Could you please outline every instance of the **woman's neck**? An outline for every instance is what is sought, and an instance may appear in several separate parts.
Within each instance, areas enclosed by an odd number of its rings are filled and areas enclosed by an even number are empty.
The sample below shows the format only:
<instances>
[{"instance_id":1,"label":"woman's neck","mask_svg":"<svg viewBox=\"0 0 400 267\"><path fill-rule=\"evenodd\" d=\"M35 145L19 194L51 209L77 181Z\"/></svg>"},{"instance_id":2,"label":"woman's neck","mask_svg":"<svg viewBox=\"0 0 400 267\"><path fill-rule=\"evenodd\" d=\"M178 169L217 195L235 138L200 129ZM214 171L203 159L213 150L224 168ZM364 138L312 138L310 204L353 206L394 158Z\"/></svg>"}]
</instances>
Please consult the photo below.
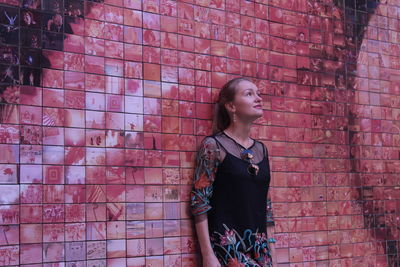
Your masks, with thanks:
<instances>
[{"instance_id":1,"label":"woman's neck","mask_svg":"<svg viewBox=\"0 0 400 267\"><path fill-rule=\"evenodd\" d=\"M250 137L250 130L251 126L250 124L246 124L234 123L236 124L232 124L225 129L224 132L228 135L233 138L239 143L246 147L249 145L251 145L252 141Z\"/></svg>"}]
</instances>

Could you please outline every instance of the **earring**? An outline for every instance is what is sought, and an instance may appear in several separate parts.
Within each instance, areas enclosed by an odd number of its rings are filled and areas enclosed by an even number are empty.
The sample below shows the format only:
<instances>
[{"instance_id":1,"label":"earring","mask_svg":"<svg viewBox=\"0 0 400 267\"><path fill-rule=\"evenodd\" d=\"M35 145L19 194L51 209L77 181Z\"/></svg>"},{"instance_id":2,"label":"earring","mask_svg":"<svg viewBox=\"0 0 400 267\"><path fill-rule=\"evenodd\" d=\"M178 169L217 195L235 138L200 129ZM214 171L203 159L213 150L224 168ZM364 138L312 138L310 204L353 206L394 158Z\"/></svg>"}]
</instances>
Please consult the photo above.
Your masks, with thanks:
<instances>
[{"instance_id":1,"label":"earring","mask_svg":"<svg viewBox=\"0 0 400 267\"><path fill-rule=\"evenodd\" d=\"M236 113L234 111L233 116L233 122L236 122Z\"/></svg>"}]
</instances>

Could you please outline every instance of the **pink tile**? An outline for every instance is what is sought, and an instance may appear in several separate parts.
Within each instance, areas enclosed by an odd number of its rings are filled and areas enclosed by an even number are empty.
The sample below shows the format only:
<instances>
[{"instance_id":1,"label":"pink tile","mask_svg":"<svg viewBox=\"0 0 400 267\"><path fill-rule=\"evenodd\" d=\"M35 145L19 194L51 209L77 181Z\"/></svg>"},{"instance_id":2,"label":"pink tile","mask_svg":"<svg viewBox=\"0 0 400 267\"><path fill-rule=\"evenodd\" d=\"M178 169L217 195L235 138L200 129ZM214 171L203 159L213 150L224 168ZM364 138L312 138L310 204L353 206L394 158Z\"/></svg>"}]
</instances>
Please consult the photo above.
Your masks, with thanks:
<instances>
[{"instance_id":1,"label":"pink tile","mask_svg":"<svg viewBox=\"0 0 400 267\"><path fill-rule=\"evenodd\" d=\"M41 263L43 259L42 256L42 251L43 247L42 244L25 244L20 246L20 263L23 264ZM12 260L15 262L15 259Z\"/></svg>"}]
</instances>

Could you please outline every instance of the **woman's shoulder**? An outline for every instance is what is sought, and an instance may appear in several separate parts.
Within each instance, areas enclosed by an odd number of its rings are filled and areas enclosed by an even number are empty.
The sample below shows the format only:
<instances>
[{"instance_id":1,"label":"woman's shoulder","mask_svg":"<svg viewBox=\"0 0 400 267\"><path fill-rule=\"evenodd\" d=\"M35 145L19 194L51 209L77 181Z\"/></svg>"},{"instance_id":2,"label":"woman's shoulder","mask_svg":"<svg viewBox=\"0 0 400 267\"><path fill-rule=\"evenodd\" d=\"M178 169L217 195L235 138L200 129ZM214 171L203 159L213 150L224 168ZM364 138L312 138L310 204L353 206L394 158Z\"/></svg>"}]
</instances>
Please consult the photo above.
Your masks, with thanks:
<instances>
[{"instance_id":1,"label":"woman's shoulder","mask_svg":"<svg viewBox=\"0 0 400 267\"><path fill-rule=\"evenodd\" d=\"M217 141L214 135L215 134L211 135L204 136L202 140L201 141L201 147L203 147L211 149L217 149Z\"/></svg>"},{"instance_id":2,"label":"woman's shoulder","mask_svg":"<svg viewBox=\"0 0 400 267\"><path fill-rule=\"evenodd\" d=\"M255 140L256 145L257 143L262 146L266 147L266 146L263 141L262 141L258 139L253 138L254 142Z\"/></svg>"},{"instance_id":3,"label":"woman's shoulder","mask_svg":"<svg viewBox=\"0 0 400 267\"><path fill-rule=\"evenodd\" d=\"M259 145L262 149L264 153L264 155L268 156L268 150L267 146L263 141L256 139L254 139L256 143L260 144Z\"/></svg>"},{"instance_id":4,"label":"woman's shoulder","mask_svg":"<svg viewBox=\"0 0 400 267\"><path fill-rule=\"evenodd\" d=\"M220 156L219 149L217 142L212 136L204 136L200 143L198 147L197 158L200 159L204 160L206 162L210 163L212 162L216 164L220 160Z\"/></svg>"},{"instance_id":5,"label":"woman's shoulder","mask_svg":"<svg viewBox=\"0 0 400 267\"><path fill-rule=\"evenodd\" d=\"M200 143L199 150L206 154L211 155L213 155L214 159L222 161L225 153L222 152L225 152L221 149L221 145L217 138L216 134L212 134L210 135L204 136Z\"/></svg>"},{"instance_id":6,"label":"woman's shoulder","mask_svg":"<svg viewBox=\"0 0 400 267\"><path fill-rule=\"evenodd\" d=\"M222 136L222 131L221 131L207 135L203 137L202 142L213 143L215 143L215 145L218 141L218 137Z\"/></svg>"}]
</instances>

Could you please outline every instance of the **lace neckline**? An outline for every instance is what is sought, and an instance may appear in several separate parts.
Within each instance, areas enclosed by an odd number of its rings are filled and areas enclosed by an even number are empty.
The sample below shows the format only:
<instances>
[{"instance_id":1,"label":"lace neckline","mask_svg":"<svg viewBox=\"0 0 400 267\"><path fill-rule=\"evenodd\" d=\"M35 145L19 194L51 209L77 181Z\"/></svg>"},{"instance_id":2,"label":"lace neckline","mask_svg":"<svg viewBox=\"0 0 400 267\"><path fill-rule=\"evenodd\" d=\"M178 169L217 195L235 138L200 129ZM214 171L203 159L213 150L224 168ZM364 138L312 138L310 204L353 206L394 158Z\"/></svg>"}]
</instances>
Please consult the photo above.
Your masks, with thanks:
<instances>
[{"instance_id":1,"label":"lace neckline","mask_svg":"<svg viewBox=\"0 0 400 267\"><path fill-rule=\"evenodd\" d=\"M253 144L247 148L242 145L235 140L235 139L231 137L227 134L226 135L225 131L221 131L223 135L224 134L226 136L238 145L244 149L251 149L256 143L256 141L252 138L251 137L249 138L253 140Z\"/></svg>"}]
</instances>

